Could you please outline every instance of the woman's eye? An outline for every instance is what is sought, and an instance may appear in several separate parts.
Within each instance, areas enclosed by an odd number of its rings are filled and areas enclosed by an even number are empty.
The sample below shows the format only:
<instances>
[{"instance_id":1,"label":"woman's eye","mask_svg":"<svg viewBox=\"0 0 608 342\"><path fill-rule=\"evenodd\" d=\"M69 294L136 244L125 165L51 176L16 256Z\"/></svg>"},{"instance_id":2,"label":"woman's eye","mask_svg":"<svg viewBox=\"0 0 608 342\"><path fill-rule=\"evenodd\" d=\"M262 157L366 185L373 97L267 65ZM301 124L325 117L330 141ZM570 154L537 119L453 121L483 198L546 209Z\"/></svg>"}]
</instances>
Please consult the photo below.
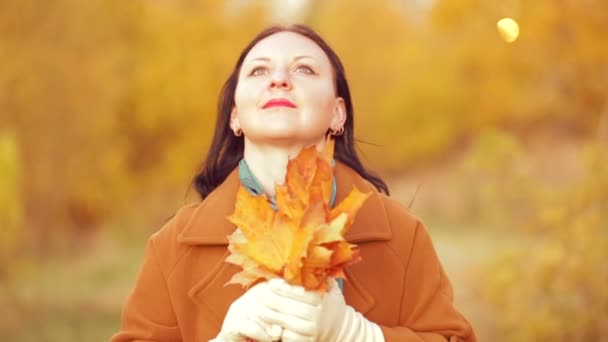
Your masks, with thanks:
<instances>
[{"instance_id":1,"label":"woman's eye","mask_svg":"<svg viewBox=\"0 0 608 342\"><path fill-rule=\"evenodd\" d=\"M263 67L256 67L248 74L251 76L257 76L265 74L267 70L267 68Z\"/></svg>"},{"instance_id":2,"label":"woman's eye","mask_svg":"<svg viewBox=\"0 0 608 342\"><path fill-rule=\"evenodd\" d=\"M314 74L314 72L311 67L310 67L306 65L301 65L296 68L297 71L301 71L305 73Z\"/></svg>"}]
</instances>

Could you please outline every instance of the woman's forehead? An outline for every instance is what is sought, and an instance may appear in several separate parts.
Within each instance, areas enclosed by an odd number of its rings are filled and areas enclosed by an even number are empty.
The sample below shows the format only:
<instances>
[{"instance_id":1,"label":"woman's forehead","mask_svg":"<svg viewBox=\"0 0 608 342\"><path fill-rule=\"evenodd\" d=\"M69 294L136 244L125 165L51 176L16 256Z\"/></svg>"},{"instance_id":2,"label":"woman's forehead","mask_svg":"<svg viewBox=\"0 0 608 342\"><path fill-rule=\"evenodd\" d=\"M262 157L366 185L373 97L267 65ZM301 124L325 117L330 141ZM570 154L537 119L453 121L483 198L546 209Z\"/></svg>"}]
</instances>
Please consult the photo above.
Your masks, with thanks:
<instances>
[{"instance_id":1,"label":"woman's forehead","mask_svg":"<svg viewBox=\"0 0 608 342\"><path fill-rule=\"evenodd\" d=\"M249 52L245 59L245 63L258 59L265 60L272 60L278 58L286 58L291 59L307 57L323 62L330 62L323 50L312 40L302 35L293 32L285 31L270 35L257 43Z\"/></svg>"}]
</instances>

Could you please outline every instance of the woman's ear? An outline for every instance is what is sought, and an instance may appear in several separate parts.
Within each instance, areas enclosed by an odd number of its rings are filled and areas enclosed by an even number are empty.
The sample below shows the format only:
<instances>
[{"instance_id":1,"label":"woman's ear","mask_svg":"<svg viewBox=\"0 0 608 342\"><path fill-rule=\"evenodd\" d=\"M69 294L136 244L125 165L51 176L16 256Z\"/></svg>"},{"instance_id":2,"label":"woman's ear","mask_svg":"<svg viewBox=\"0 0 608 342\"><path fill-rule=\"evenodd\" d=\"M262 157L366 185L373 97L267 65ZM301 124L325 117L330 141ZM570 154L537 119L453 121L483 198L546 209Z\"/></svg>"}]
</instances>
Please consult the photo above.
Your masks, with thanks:
<instances>
[{"instance_id":1,"label":"woman's ear","mask_svg":"<svg viewBox=\"0 0 608 342\"><path fill-rule=\"evenodd\" d=\"M335 99L333 115L330 125L330 128L336 130L344 126L347 118L345 102L340 96Z\"/></svg>"},{"instance_id":2,"label":"woman's ear","mask_svg":"<svg viewBox=\"0 0 608 342\"><path fill-rule=\"evenodd\" d=\"M231 111L230 118L230 126L233 131L238 131L236 130L240 129L240 125L236 111L236 107L233 107Z\"/></svg>"}]
</instances>

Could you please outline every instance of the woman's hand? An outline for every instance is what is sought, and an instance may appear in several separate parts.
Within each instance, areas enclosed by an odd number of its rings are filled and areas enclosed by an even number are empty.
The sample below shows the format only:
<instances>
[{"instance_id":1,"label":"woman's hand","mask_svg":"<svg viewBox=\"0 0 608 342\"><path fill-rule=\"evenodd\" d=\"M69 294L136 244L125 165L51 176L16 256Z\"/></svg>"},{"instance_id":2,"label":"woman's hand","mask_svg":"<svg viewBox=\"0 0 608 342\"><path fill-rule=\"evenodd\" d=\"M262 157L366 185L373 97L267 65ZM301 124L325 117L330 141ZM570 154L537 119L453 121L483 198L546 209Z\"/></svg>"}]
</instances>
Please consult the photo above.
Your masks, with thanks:
<instances>
[{"instance_id":1,"label":"woman's hand","mask_svg":"<svg viewBox=\"0 0 608 342\"><path fill-rule=\"evenodd\" d=\"M335 279L330 279L329 290L324 296L312 291L306 291L303 287L290 285L281 279L274 279L269 282L269 288L279 299L272 302L269 308L282 314L269 316L264 312L259 316L269 324L276 324L283 327L282 342L304 342L363 341L368 342L385 341L382 332L378 325L368 320L345 303L343 295Z\"/></svg>"},{"instance_id":2,"label":"woman's hand","mask_svg":"<svg viewBox=\"0 0 608 342\"><path fill-rule=\"evenodd\" d=\"M219 335L209 342L244 342L254 340L262 342L280 341L282 329L280 327L269 324L260 318L260 314L273 319L280 319L278 314L267 308L270 306L276 306L276 302L281 299L271 291L268 282L263 282L253 287L232 303L226 315Z\"/></svg>"}]
</instances>

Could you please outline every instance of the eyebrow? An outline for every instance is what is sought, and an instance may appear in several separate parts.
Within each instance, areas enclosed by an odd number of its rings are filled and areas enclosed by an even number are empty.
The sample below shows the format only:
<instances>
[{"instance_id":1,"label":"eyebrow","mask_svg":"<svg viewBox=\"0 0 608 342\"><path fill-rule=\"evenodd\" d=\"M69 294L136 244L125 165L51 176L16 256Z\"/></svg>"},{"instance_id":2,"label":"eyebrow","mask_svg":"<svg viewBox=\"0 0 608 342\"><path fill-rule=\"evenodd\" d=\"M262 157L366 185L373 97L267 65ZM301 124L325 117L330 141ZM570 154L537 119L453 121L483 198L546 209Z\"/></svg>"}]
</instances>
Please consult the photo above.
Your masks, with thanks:
<instances>
[{"instance_id":1,"label":"eyebrow","mask_svg":"<svg viewBox=\"0 0 608 342\"><path fill-rule=\"evenodd\" d=\"M270 58L268 57L258 57L253 59L249 62L260 61L264 61L269 62L270 60ZM306 55L300 55L302 56L297 56L292 60L296 61L300 59L307 58L315 59L314 57Z\"/></svg>"}]
</instances>

